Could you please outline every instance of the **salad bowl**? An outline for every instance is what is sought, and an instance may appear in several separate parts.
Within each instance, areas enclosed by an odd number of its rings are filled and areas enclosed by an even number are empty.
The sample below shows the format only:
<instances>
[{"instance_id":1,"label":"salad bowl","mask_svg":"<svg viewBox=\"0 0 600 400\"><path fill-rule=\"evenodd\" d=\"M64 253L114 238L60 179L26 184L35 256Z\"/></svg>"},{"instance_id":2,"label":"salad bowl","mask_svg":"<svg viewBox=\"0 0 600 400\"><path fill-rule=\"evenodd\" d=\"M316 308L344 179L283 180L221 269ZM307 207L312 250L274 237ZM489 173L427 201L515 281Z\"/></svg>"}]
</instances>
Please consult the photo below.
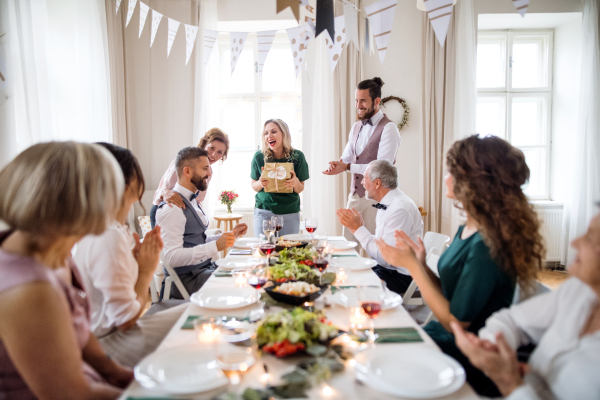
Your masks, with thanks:
<instances>
[{"instance_id":1,"label":"salad bowl","mask_svg":"<svg viewBox=\"0 0 600 400\"><path fill-rule=\"evenodd\" d=\"M266 288L264 289L267 294L276 301L292 305L299 306L303 305L306 302L311 302L315 300L319 297L328 289L329 285L315 285L320 289L317 291L304 296L298 296L281 293L274 290L285 283L282 282ZM298 282L296 281L291 281L287 283L294 282Z\"/></svg>"}]
</instances>

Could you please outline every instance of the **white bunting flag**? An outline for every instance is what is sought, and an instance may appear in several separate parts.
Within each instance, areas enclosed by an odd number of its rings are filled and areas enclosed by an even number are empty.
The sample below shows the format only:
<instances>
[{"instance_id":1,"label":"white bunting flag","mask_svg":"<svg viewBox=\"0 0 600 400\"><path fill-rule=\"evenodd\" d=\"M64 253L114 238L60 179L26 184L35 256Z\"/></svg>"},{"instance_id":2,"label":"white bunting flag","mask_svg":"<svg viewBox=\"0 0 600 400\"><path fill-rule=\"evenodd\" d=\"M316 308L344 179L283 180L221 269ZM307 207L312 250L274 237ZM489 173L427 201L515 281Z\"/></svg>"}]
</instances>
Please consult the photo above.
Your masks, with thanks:
<instances>
[{"instance_id":1,"label":"white bunting flag","mask_svg":"<svg viewBox=\"0 0 600 400\"><path fill-rule=\"evenodd\" d=\"M369 20L369 27L372 31L381 63L383 63L391 34L395 12L397 4L397 0L382 0L364 8Z\"/></svg>"},{"instance_id":2,"label":"white bunting flag","mask_svg":"<svg viewBox=\"0 0 600 400\"><path fill-rule=\"evenodd\" d=\"M337 64L342 52L346 42L345 23L345 17L342 15L334 19L335 38L332 41L330 38L326 38L326 42L329 60L331 67L332 72L333 72Z\"/></svg>"},{"instance_id":3,"label":"white bunting flag","mask_svg":"<svg viewBox=\"0 0 600 400\"><path fill-rule=\"evenodd\" d=\"M129 0L128 10L126 22L126 27L127 27L132 17L135 7L137 3L137 0Z\"/></svg>"},{"instance_id":4,"label":"white bunting flag","mask_svg":"<svg viewBox=\"0 0 600 400\"><path fill-rule=\"evenodd\" d=\"M265 61L269 52L277 31L275 29L270 31L263 31L257 32L258 52L258 69L259 73L262 73Z\"/></svg>"},{"instance_id":5,"label":"white bunting flag","mask_svg":"<svg viewBox=\"0 0 600 400\"><path fill-rule=\"evenodd\" d=\"M236 66L239 59L248 34L248 32L230 32L231 57L231 75L233 75Z\"/></svg>"},{"instance_id":6,"label":"white bunting flag","mask_svg":"<svg viewBox=\"0 0 600 400\"><path fill-rule=\"evenodd\" d=\"M300 0L300 4L302 7L310 5L309 4L309 0Z\"/></svg>"},{"instance_id":7,"label":"white bunting flag","mask_svg":"<svg viewBox=\"0 0 600 400\"><path fill-rule=\"evenodd\" d=\"M294 60L296 76L297 77L301 69L305 56L306 50L311 39L314 38L314 29L308 24L304 24L304 25L286 30L289 38Z\"/></svg>"},{"instance_id":8,"label":"white bunting flag","mask_svg":"<svg viewBox=\"0 0 600 400\"><path fill-rule=\"evenodd\" d=\"M162 14L153 9L152 10L152 14L151 35L151 40L150 47L152 47L159 25L163 16Z\"/></svg>"},{"instance_id":9,"label":"white bunting flag","mask_svg":"<svg viewBox=\"0 0 600 400\"><path fill-rule=\"evenodd\" d=\"M343 0L345 23L346 37L348 41L352 41L355 45L358 50L359 47L358 23L357 12L357 8L353 4L346 0Z\"/></svg>"},{"instance_id":10,"label":"white bunting flag","mask_svg":"<svg viewBox=\"0 0 600 400\"><path fill-rule=\"evenodd\" d=\"M204 46L203 50L204 58L204 64L207 64L210 58L210 56L216 42L218 34L218 31L212 30L204 29L204 40L203 38Z\"/></svg>"},{"instance_id":11,"label":"white bunting flag","mask_svg":"<svg viewBox=\"0 0 600 400\"><path fill-rule=\"evenodd\" d=\"M187 65L193 50L198 30L198 27L196 26L184 24L185 25L186 45L186 65Z\"/></svg>"},{"instance_id":12,"label":"white bunting flag","mask_svg":"<svg viewBox=\"0 0 600 400\"><path fill-rule=\"evenodd\" d=\"M122 0L116 0L116 14L117 14Z\"/></svg>"},{"instance_id":13,"label":"white bunting flag","mask_svg":"<svg viewBox=\"0 0 600 400\"><path fill-rule=\"evenodd\" d=\"M140 2L140 13L139 30L139 34L138 38L140 38L144 27L147 16L150 7L141 1Z\"/></svg>"},{"instance_id":14,"label":"white bunting flag","mask_svg":"<svg viewBox=\"0 0 600 400\"><path fill-rule=\"evenodd\" d=\"M513 4L522 17L524 18L525 15L528 9L529 0L513 0Z\"/></svg>"},{"instance_id":15,"label":"white bunting flag","mask_svg":"<svg viewBox=\"0 0 600 400\"><path fill-rule=\"evenodd\" d=\"M180 26L180 22L176 20L169 18L168 19L168 32L167 53L167 57L169 57L170 52L176 35L179 27Z\"/></svg>"},{"instance_id":16,"label":"white bunting flag","mask_svg":"<svg viewBox=\"0 0 600 400\"><path fill-rule=\"evenodd\" d=\"M428 17L438 41L442 47L444 47L453 7L453 0L428 0L424 2L427 12Z\"/></svg>"}]
</instances>

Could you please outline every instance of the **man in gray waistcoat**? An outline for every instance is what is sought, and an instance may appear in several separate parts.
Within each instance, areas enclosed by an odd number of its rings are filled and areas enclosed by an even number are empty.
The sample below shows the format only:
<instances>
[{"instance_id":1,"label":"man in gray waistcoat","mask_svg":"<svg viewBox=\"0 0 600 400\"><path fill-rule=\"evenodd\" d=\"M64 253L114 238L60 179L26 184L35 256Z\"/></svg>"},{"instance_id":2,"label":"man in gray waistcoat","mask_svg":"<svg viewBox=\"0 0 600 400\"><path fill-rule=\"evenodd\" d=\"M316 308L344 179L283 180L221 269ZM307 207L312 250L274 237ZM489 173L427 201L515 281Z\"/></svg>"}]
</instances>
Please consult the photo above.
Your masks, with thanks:
<instances>
[{"instance_id":1,"label":"man in gray waistcoat","mask_svg":"<svg viewBox=\"0 0 600 400\"><path fill-rule=\"evenodd\" d=\"M210 222L198 202L193 201L200 191L205 191L207 187L207 180L210 175L210 166L207 152L197 147L187 147L179 151L176 160L176 169L178 181L173 190L179 194L185 204L185 208L174 207L162 201L156 215L156 222L161 228L161 234L164 244L163 249L165 260L177 273L183 284L190 295L200 289L216 268L210 259L219 252L232 246L237 237L246 233L247 225L242 223L237 225L232 232L226 232L220 235L206 236L205 232ZM183 297L175 285L172 285L170 294L171 298L182 299ZM164 291L164 281L161 290L161 299Z\"/></svg>"},{"instance_id":2,"label":"man in gray waistcoat","mask_svg":"<svg viewBox=\"0 0 600 400\"><path fill-rule=\"evenodd\" d=\"M349 134L349 140L339 161L331 161L327 170L322 172L327 175L335 175L345 172L352 173L350 192L346 209L355 209L362 215L365 227L371 234L375 234L377 209L372 207L376 202L365 197L365 189L362 183L364 175L369 163L375 160L386 160L394 165L401 138L397 126L380 110L381 94L381 88L384 83L379 77L362 81L358 85L355 93L357 116L357 121L353 126ZM349 240L357 240L350 230L344 227L344 236Z\"/></svg>"}]
</instances>

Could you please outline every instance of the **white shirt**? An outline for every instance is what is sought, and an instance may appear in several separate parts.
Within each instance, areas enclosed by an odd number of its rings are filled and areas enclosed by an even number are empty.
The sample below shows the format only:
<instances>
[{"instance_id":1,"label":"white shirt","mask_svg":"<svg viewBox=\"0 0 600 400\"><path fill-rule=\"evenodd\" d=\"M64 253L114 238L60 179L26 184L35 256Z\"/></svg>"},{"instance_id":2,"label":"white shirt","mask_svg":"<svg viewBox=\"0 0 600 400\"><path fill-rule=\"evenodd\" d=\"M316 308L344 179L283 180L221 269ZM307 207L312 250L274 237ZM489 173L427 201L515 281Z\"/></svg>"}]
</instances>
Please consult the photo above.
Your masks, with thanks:
<instances>
[{"instance_id":1,"label":"white shirt","mask_svg":"<svg viewBox=\"0 0 600 400\"><path fill-rule=\"evenodd\" d=\"M157 210L156 217L156 224L161 227L161 235L164 245L163 249L166 262L174 268L182 266L193 265L201 263L211 258L218 253L216 242L220 235L207 236L206 240L206 244L202 244L189 248L183 248L183 237L185 230L185 226L187 221L182 209L178 207L167 204ZM199 205L196 201L190 201L196 212L204 224L208 227L209 221ZM194 193L187 189L177 183L173 189L174 191L179 193L189 200Z\"/></svg>"},{"instance_id":2,"label":"white shirt","mask_svg":"<svg viewBox=\"0 0 600 400\"><path fill-rule=\"evenodd\" d=\"M135 287L138 278L139 268L137 262L132 253L135 242L127 227L114 220L101 235L88 235L78 242L74 260L81 274L91 307L91 326L94 336L103 336L109 333L112 329L121 325L130 320L138 314L141 306L137 299Z\"/></svg>"},{"instance_id":3,"label":"white shirt","mask_svg":"<svg viewBox=\"0 0 600 400\"><path fill-rule=\"evenodd\" d=\"M600 399L600 331L580 337L580 333L599 299L591 288L576 278L570 278L555 291L536 296L521 303L493 314L486 322L486 326L479 331L479 337L495 342L495 334L501 331L512 348L517 349L521 344L538 343L529 361L532 373L525 376L525 383L510 394L507 399L572 399L583 400Z\"/></svg>"},{"instance_id":4,"label":"white shirt","mask_svg":"<svg viewBox=\"0 0 600 400\"><path fill-rule=\"evenodd\" d=\"M354 235L360 242L371 258L377 261L379 265L406 275L410 275L407 269L400 266L392 266L385 261L381 255L376 243L374 239L382 239L388 244L394 246L396 241L395 234L395 230L403 230L413 241L417 242L417 237L422 237L424 226L421 215L415 203L399 189L395 189L389 191L383 198L380 203L388 207L386 210L378 209L376 216L376 231L374 236L369 232L366 227L362 226L355 231Z\"/></svg>"},{"instance_id":5,"label":"white shirt","mask_svg":"<svg viewBox=\"0 0 600 400\"><path fill-rule=\"evenodd\" d=\"M397 126L393 121L384 126L378 148L377 159L379 160L386 159L393 165L399 147L401 143L401 138ZM381 109L371 118L372 126L368 124L363 126L359 133L358 139L356 145L355 151L357 156L361 154L367 145L377 125L383 117ZM350 163L352 155L351 147L352 133L357 123L362 125L362 121L357 121L350 131L349 140L342 154L341 160L345 163ZM363 175L369 164L351 164L350 171L352 173Z\"/></svg>"}]
</instances>

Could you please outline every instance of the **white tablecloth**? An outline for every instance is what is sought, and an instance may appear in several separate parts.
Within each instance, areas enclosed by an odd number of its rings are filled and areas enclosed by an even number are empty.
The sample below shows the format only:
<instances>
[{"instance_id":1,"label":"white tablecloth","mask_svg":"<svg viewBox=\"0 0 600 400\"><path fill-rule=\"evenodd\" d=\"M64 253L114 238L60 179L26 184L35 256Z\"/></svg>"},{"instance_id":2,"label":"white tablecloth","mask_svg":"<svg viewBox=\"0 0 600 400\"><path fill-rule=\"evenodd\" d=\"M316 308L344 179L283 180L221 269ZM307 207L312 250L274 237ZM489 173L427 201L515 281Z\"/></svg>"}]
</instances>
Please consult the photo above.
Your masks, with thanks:
<instances>
[{"instance_id":1,"label":"white tablecloth","mask_svg":"<svg viewBox=\"0 0 600 400\"><path fill-rule=\"evenodd\" d=\"M354 377L353 367L347 363L345 372L334 375L327 383L334 391L331 395L325 396L320 387L310 391L310 399L354 399L385 400L399 398L380 393L358 382ZM243 316L256 306L251 306L226 313L207 310L191 303L188 309L174 326L156 351L177 346L197 343L197 339L193 330L182 330L181 327L189 315L222 315ZM391 310L382 311L375 321L375 328L400 327L413 327L417 329L425 341L420 343L381 344L377 346L400 346L423 347L439 350L432 340L412 318L404 308L401 306ZM241 384L243 393L243 387L251 387L260 388L259 378L264 372L261 364L266 364L273 379L272 383L277 382L280 376L294 369L293 362L278 359L270 355L264 355L250 371L244 375ZM335 304L327 310L327 318L342 329L348 329L349 310ZM144 388L134 381L127 389L120 399L126 399L130 397L176 397L154 392ZM365 284L379 284L379 279L375 273L369 270L350 273L347 285ZM233 287L233 278L212 276L205 284L201 290L208 288ZM480 399L466 382L459 391L441 399ZM335 254L358 254L353 250L336 252ZM207 396L190 396L181 398L192 399L205 399ZM228 255L226 259L240 259L248 256L234 256Z\"/></svg>"}]
</instances>

